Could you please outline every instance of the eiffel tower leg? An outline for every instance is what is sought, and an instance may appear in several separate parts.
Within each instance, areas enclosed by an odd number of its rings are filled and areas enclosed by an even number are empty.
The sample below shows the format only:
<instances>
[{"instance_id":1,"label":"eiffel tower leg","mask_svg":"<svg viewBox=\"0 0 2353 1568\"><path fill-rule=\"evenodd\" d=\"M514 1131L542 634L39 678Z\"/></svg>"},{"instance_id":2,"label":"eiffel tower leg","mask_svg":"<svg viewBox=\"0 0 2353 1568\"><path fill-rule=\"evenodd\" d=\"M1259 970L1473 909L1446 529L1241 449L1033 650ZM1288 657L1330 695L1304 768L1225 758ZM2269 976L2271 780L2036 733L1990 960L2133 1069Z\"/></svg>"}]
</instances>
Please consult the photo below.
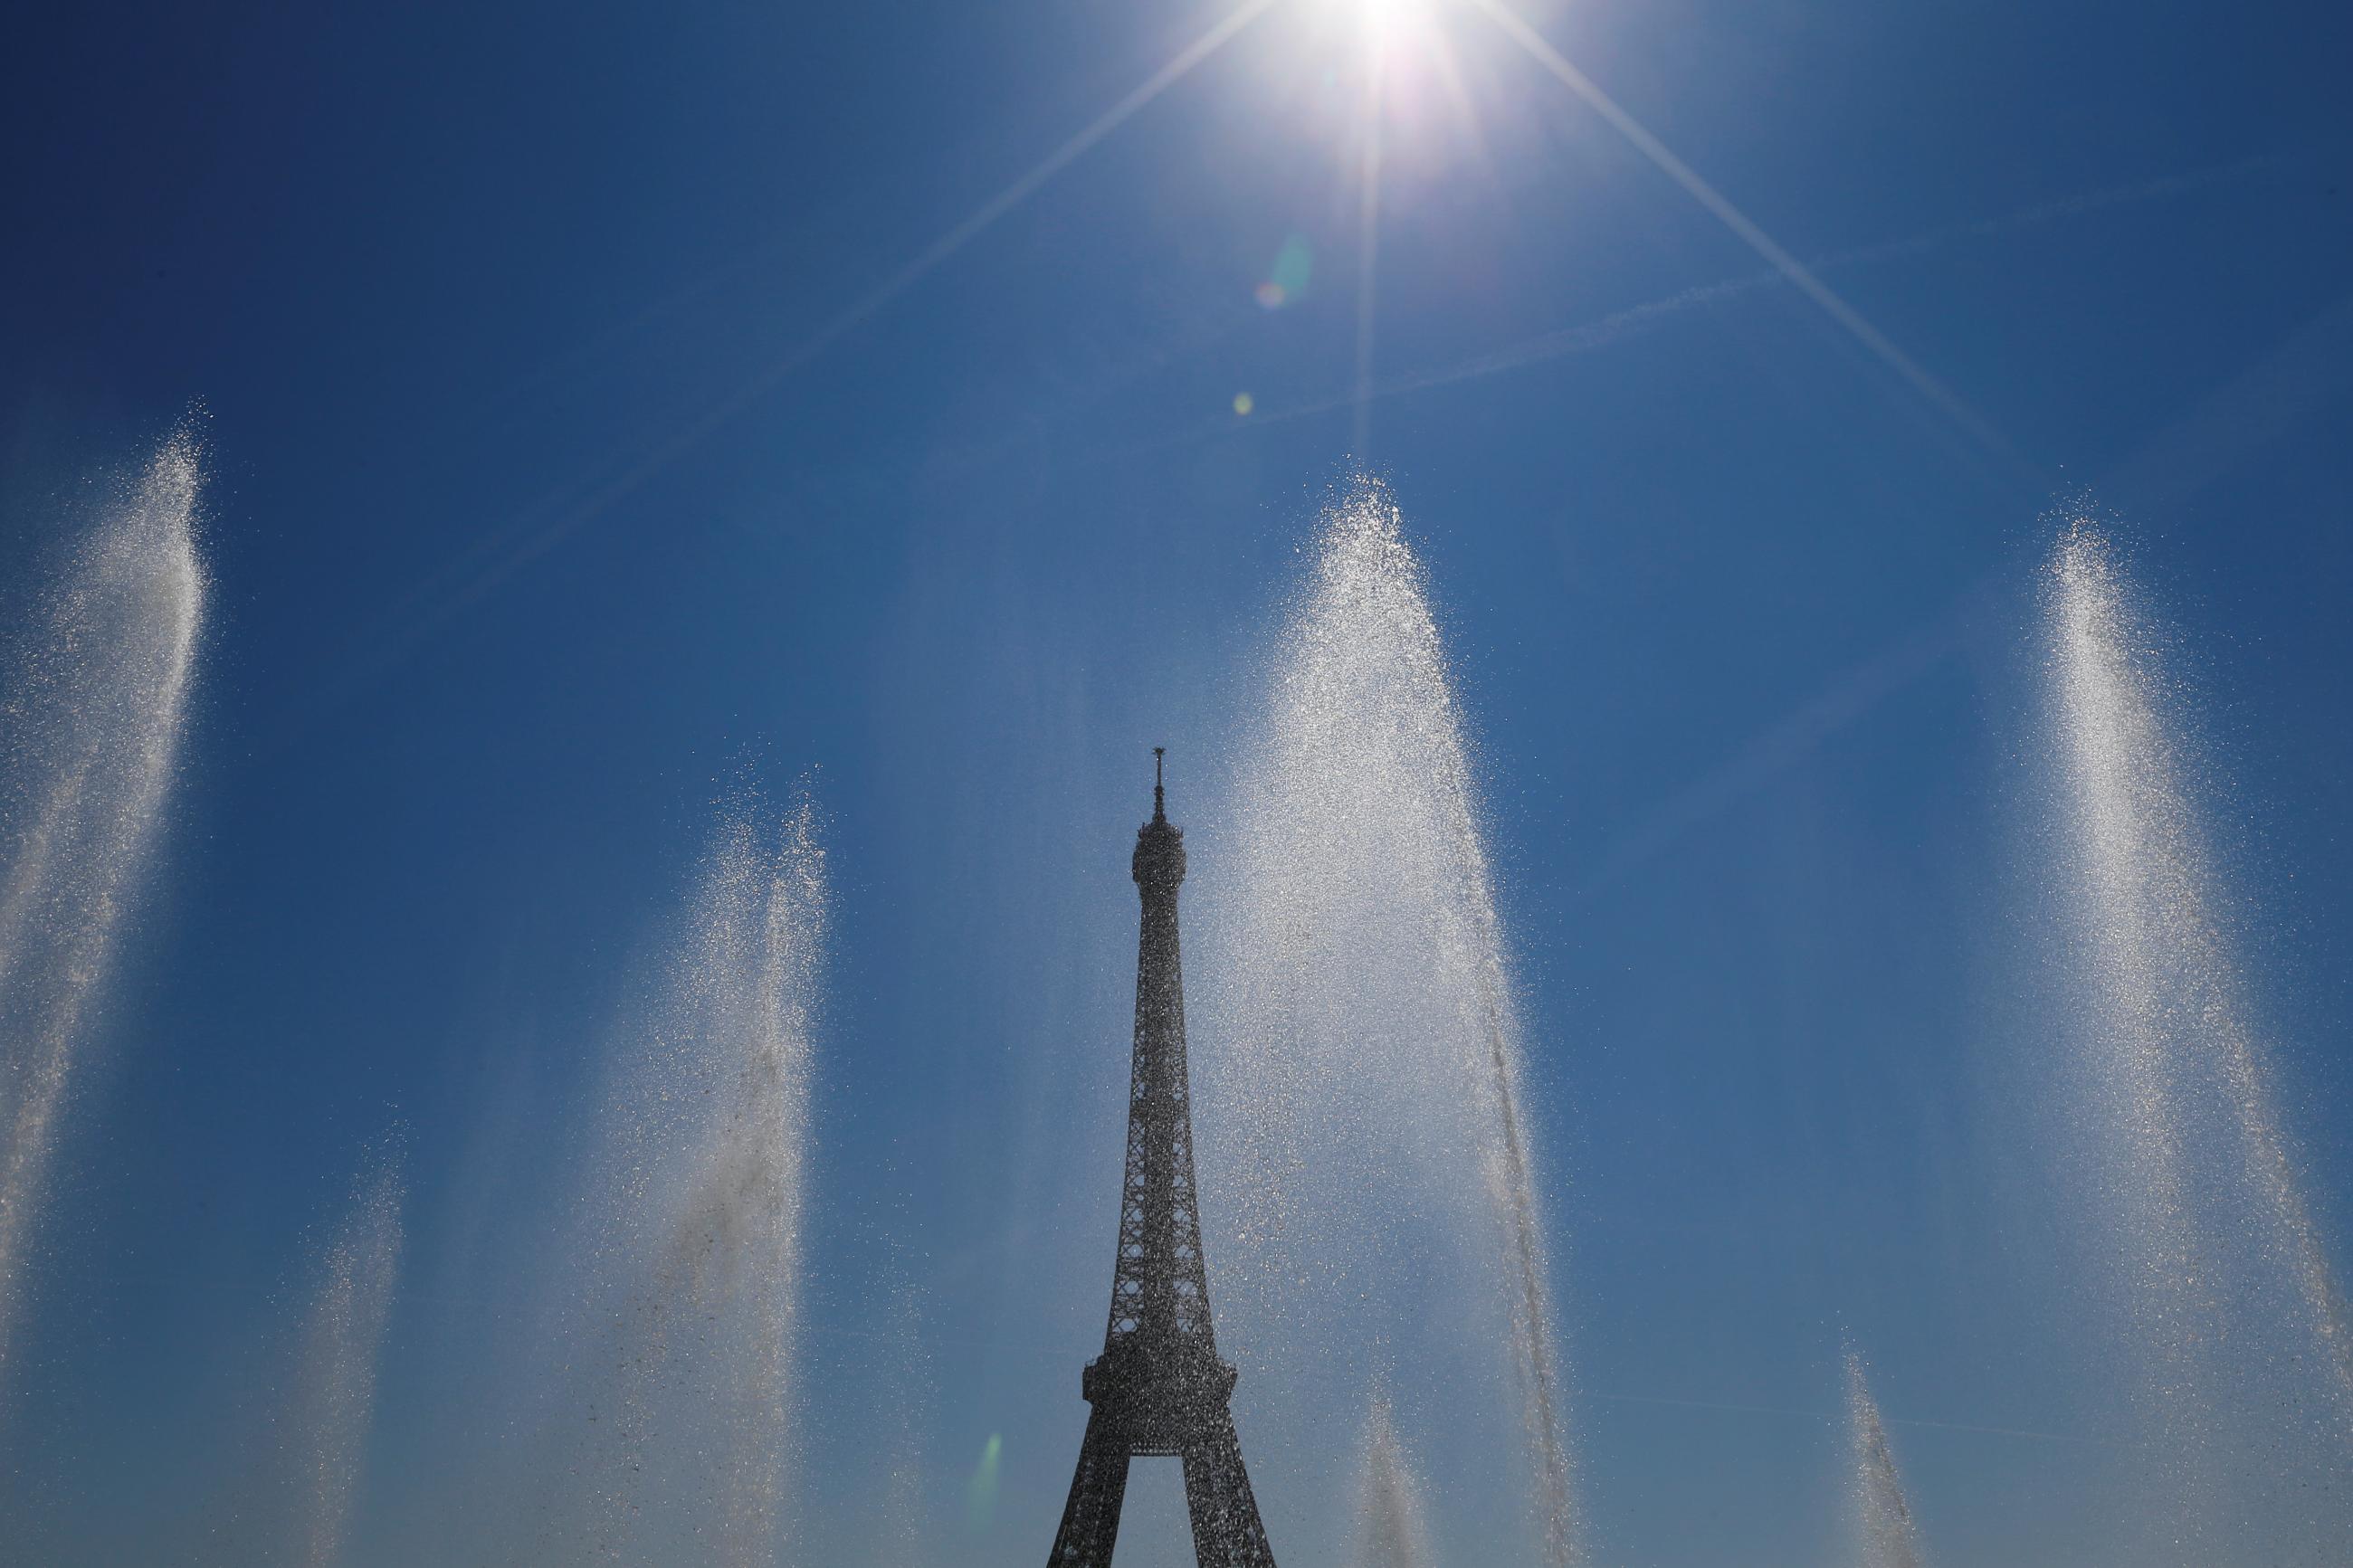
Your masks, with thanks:
<instances>
[{"instance_id":1,"label":"eiffel tower leg","mask_svg":"<svg viewBox=\"0 0 2353 1568\"><path fill-rule=\"evenodd\" d=\"M1050 1558L1049 1568L1107 1568L1113 1558L1131 1458L1124 1445L1114 1440L1101 1412L1091 1414L1061 1522Z\"/></svg>"},{"instance_id":2,"label":"eiffel tower leg","mask_svg":"<svg viewBox=\"0 0 2353 1568\"><path fill-rule=\"evenodd\" d=\"M1274 1562L1248 1479L1230 1412L1220 1409L1206 1436L1184 1448L1182 1462L1198 1568L1274 1568Z\"/></svg>"}]
</instances>

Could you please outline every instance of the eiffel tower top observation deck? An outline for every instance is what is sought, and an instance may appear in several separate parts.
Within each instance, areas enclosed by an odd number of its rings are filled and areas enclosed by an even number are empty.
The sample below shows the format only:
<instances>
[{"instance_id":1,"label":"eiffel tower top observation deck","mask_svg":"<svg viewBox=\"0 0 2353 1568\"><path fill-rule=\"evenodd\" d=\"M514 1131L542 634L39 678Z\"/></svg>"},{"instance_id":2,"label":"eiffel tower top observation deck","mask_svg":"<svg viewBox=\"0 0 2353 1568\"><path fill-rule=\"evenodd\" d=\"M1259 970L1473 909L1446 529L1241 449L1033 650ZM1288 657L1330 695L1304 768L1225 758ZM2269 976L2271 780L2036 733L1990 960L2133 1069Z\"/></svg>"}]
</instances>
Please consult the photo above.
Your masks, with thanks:
<instances>
[{"instance_id":1,"label":"eiffel tower top observation deck","mask_svg":"<svg viewBox=\"0 0 2353 1568\"><path fill-rule=\"evenodd\" d=\"M1092 1408L1050 1568L1104 1568L1112 1559L1130 1458L1140 1454L1181 1457L1197 1560L1201 1568L1272 1568L1273 1562L1243 1465L1229 1405L1238 1374L1217 1354L1208 1300L1195 1183L1177 907L1187 861L1181 829L1167 822L1156 747L1155 813L1139 832L1132 866L1142 905L1128 1131L1112 1300L1103 1353L1085 1367L1082 1391Z\"/></svg>"}]
</instances>

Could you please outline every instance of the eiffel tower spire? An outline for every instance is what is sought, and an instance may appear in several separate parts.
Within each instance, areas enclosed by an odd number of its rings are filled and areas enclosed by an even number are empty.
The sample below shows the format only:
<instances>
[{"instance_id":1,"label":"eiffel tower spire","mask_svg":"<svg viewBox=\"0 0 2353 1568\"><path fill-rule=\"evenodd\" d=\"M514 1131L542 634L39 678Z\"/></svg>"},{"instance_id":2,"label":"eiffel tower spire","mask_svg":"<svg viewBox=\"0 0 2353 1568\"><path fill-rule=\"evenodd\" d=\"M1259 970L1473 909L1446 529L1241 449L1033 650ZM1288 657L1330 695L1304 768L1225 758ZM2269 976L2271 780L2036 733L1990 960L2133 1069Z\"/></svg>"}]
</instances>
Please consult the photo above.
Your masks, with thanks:
<instances>
[{"instance_id":1,"label":"eiffel tower spire","mask_svg":"<svg viewBox=\"0 0 2353 1568\"><path fill-rule=\"evenodd\" d=\"M1187 868L1182 830L1166 821L1159 749L1155 748L1155 815L1139 832L1132 865L1142 904L1129 1122L1113 1285L1103 1352L1085 1367L1082 1391L1092 1408L1049 1568L1106 1568L1113 1557L1130 1459L1138 1454L1181 1457L1198 1568L1273 1568L1273 1560L1247 1477L1229 1405L1237 1371L1219 1358L1214 1342L1195 1188L1176 895Z\"/></svg>"}]
</instances>

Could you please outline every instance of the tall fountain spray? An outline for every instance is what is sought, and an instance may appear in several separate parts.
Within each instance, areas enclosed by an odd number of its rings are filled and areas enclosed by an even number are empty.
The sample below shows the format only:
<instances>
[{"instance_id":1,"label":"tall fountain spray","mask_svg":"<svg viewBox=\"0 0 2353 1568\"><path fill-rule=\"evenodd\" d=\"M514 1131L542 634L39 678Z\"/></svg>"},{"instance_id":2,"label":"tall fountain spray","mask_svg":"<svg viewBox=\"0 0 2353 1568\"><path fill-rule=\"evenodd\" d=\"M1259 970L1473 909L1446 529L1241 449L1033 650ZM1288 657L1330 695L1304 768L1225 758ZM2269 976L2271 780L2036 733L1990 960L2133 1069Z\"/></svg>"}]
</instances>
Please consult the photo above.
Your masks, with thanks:
<instances>
[{"instance_id":1,"label":"tall fountain spray","mask_svg":"<svg viewBox=\"0 0 2353 1568\"><path fill-rule=\"evenodd\" d=\"M2042 584L2047 752L2052 760L2051 831L2041 859L2058 926L2063 1021L2073 1043L2070 1137L2079 1149L2135 1383L2171 1466L2148 1500L2182 1551L2251 1545L2237 1520L2252 1510L2273 1521L2315 1507L2345 1515L2342 1482L2353 1418L2353 1337L2282 1120L2232 925L2239 902L2213 846L2209 816L2224 795L2186 713L2168 631L2136 590L2107 536L2081 518L2061 532Z\"/></svg>"},{"instance_id":2,"label":"tall fountain spray","mask_svg":"<svg viewBox=\"0 0 2353 1568\"><path fill-rule=\"evenodd\" d=\"M1275 637L1264 701L1242 749L1231 813L1232 847L1202 879L1210 944L1204 1068L1205 1206L1222 1229L1212 1252L1231 1279L1237 1351L1302 1396L1294 1420L1357 1420L1376 1385L1375 1346L1416 1408L1443 1410L1452 1438L1442 1459L1482 1489L1516 1472L1528 1506L1529 1537L1508 1543L1493 1533L1510 1510L1480 1509L1481 1550L1569 1562L1577 1539L1557 1334L1522 1084L1520 1032L1470 748L1424 577L1386 488L1359 480L1325 514L1309 574ZM1299 1436L1275 1463L1354 1446L1329 1427ZM1338 1478L1295 1476L1302 1510L1324 1505ZM1336 1542L1347 1535L1336 1520L1301 1535Z\"/></svg>"},{"instance_id":3,"label":"tall fountain spray","mask_svg":"<svg viewBox=\"0 0 2353 1568\"><path fill-rule=\"evenodd\" d=\"M927 1454L924 1435L933 1401L933 1374L922 1344L923 1298L912 1274L894 1260L893 1276L881 1318L890 1352L881 1387L883 1445L888 1472L882 1484L872 1545L878 1568L918 1568L929 1559L929 1523L925 1479Z\"/></svg>"},{"instance_id":4,"label":"tall fountain spray","mask_svg":"<svg viewBox=\"0 0 2353 1568\"><path fill-rule=\"evenodd\" d=\"M582 1308L568 1330L574 1366L586 1370L575 1411L577 1470L591 1494L562 1504L551 1527L559 1539L587 1531L564 1549L614 1561L702 1558L743 1565L775 1562L784 1522L793 1395L791 1368L801 1271L809 1085L829 900L813 806L806 802L779 824L748 803L732 806L714 840L653 1005L628 1039L607 1110L578 1283Z\"/></svg>"},{"instance_id":5,"label":"tall fountain spray","mask_svg":"<svg viewBox=\"0 0 2353 1568\"><path fill-rule=\"evenodd\" d=\"M1363 1464L1357 1494L1356 1563L1363 1568L1434 1568L1435 1559L1419 1482L1395 1426L1391 1406L1387 1395L1376 1394L1366 1425Z\"/></svg>"},{"instance_id":6,"label":"tall fountain spray","mask_svg":"<svg viewBox=\"0 0 2353 1568\"><path fill-rule=\"evenodd\" d=\"M0 891L0 1379L9 1373L28 1305L27 1266L90 1016L133 903L179 753L206 595L194 525L201 482L200 449L185 431L167 441L141 479L109 497L58 591L9 656L0 709L0 857L7 867Z\"/></svg>"},{"instance_id":7,"label":"tall fountain spray","mask_svg":"<svg viewBox=\"0 0 2353 1568\"><path fill-rule=\"evenodd\" d=\"M1856 1568L1921 1568L1925 1561L1918 1532L1887 1437L1880 1410L1869 1388L1866 1369L1859 1352L1850 1347L1845 1355L1846 1409L1851 1453L1851 1508L1855 1534Z\"/></svg>"},{"instance_id":8,"label":"tall fountain spray","mask_svg":"<svg viewBox=\"0 0 2353 1568\"><path fill-rule=\"evenodd\" d=\"M405 1188L399 1143L391 1141L373 1151L345 1214L322 1251L320 1279L305 1321L287 1441L296 1479L297 1560L307 1568L331 1568L340 1558L356 1497L375 1402L378 1365L398 1277L402 1247Z\"/></svg>"}]
</instances>

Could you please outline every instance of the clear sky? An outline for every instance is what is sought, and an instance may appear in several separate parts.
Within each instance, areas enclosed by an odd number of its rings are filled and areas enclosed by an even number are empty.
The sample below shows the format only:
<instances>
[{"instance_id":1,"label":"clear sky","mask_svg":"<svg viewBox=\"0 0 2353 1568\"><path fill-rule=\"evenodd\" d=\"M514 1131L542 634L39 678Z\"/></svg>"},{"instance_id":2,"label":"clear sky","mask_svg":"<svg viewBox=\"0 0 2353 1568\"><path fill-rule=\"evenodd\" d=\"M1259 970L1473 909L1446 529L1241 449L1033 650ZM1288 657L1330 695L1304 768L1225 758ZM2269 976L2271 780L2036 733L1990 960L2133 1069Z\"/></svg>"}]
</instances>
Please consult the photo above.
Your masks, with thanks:
<instances>
[{"instance_id":1,"label":"clear sky","mask_svg":"<svg viewBox=\"0 0 2353 1568\"><path fill-rule=\"evenodd\" d=\"M883 1447L877 1369L910 1394L936 1561L1031 1563L1049 1544L1083 1417L1077 1376L1103 1309L1134 933L1127 858L1155 743L1170 747L1173 816L1211 797L1327 493L1359 466L1387 478L1423 563L1473 732L1525 1025L1596 1560L1653 1564L1815 1563L1837 1540L1841 1334L1864 1344L1932 1552L1944 1564L2107 1562L2077 1485L2138 1439L2083 1387L2019 1063L2042 1050L2017 942L2033 768L2032 582L2064 503L2103 508L2178 640L2185 705L2230 795L2212 827L2249 931L2251 985L2320 1233L2353 1260L2352 895L2353 212L2344 16L2302 5L1525 3L1514 12L1840 302L1843 324L1472 3L1400 9L1377 123L1377 203L1366 227L1366 36L1336 0L1281 0L1105 125L1230 14L1228 0L979 5L74 6L16 18L0 66L0 607L16 620L65 548L90 476L139 469L190 411L207 456L201 539L211 597L184 766L63 1153L0 1507L58 1563L180 1561L245 1466L229 1437L276 1379L310 1268L375 1138L407 1128L406 1247L351 1560L419 1563L473 1367L515 1288L496 1257L561 1179L591 1081L732 790L816 800L834 902L813 1098L804 1349L812 1541L850 1542Z\"/></svg>"}]
</instances>

